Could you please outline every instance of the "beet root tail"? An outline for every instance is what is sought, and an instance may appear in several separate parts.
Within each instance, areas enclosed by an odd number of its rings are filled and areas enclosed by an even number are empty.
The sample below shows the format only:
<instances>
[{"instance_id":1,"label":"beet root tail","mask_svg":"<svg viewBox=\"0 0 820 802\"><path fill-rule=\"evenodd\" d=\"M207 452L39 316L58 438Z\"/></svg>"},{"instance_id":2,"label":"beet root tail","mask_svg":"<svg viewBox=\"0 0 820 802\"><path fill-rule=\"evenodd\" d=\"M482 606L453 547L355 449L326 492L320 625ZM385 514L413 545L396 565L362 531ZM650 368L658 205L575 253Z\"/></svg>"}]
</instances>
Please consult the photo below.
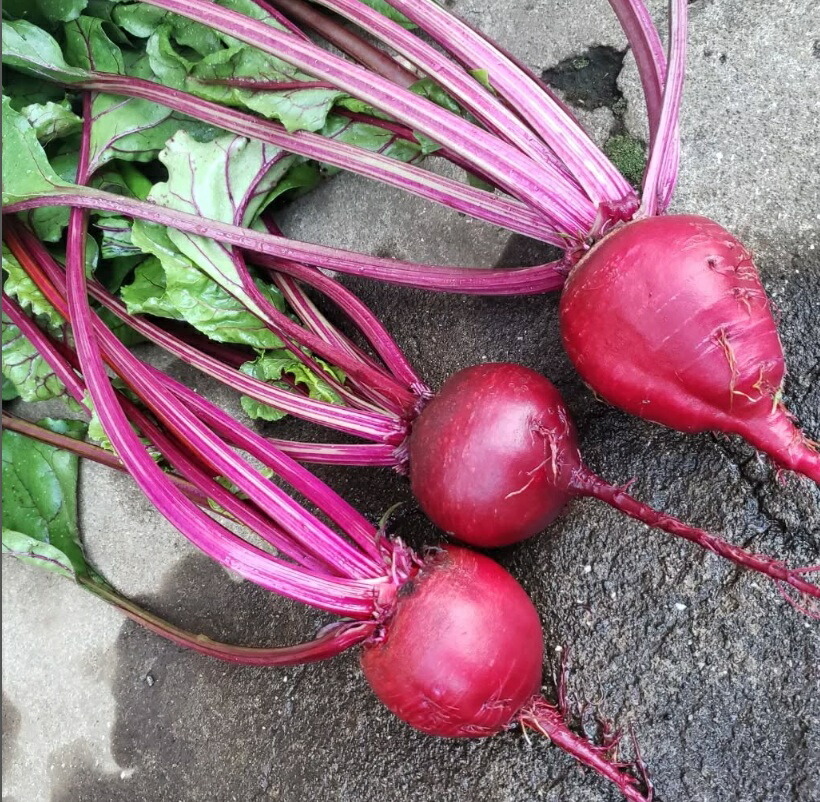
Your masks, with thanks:
<instances>
[{"instance_id":1,"label":"beet root tail","mask_svg":"<svg viewBox=\"0 0 820 802\"><path fill-rule=\"evenodd\" d=\"M784 407L778 404L769 415L762 418L755 418L735 428L736 432L758 449L766 454L780 467L799 473L820 484L820 453L816 444L806 437L796 425Z\"/></svg>"},{"instance_id":2,"label":"beet root tail","mask_svg":"<svg viewBox=\"0 0 820 802\"><path fill-rule=\"evenodd\" d=\"M614 784L629 802L652 802L654 795L648 773L637 749L634 763L621 762L617 755L617 739L598 745L573 731L568 724L566 712L561 710L561 706L552 705L542 697L536 697L520 712L518 720L525 732L529 729L540 733L580 763L590 768Z\"/></svg>"},{"instance_id":3,"label":"beet root tail","mask_svg":"<svg viewBox=\"0 0 820 802\"><path fill-rule=\"evenodd\" d=\"M592 496L609 504L627 515L653 527L690 541L709 551L738 565L764 575L778 584L783 583L814 599L820 599L820 586L805 579L805 570L791 569L782 562L766 555L749 552L717 536L682 522L674 517L658 511L629 495L623 488L611 484L589 472L587 472L576 481L576 489L580 494Z\"/></svg>"}]
</instances>

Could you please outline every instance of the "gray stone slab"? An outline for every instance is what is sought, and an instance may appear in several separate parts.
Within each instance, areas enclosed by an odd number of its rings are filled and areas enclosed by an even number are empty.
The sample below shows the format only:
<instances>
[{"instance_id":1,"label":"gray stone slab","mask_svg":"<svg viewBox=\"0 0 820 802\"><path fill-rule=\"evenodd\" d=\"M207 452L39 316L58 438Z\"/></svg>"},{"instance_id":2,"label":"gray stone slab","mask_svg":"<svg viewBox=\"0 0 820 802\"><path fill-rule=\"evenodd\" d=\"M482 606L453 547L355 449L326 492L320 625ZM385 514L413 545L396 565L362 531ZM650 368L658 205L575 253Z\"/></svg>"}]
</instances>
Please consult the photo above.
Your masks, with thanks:
<instances>
[{"instance_id":1,"label":"gray stone slab","mask_svg":"<svg viewBox=\"0 0 820 802\"><path fill-rule=\"evenodd\" d=\"M352 654L323 665L279 670L236 668L181 651L138 629L67 583L3 562L3 799L12 802L334 801L615 802L617 793L537 738L530 747L517 733L474 742L439 741L412 732L383 709L368 691ZM574 693L603 700L604 712L636 728L662 800L718 802L812 802L820 798L819 625L795 614L768 584L591 501L578 501L548 533L497 556L529 590L543 617L550 647L571 646ZM683 165L674 210L705 213L737 232L755 252L767 288L781 312L781 333L790 368L788 403L808 431L820 436L818 301L820 294L820 227L818 6L814 0L707 0L693 3L683 133ZM633 491L647 501L746 545L803 564L820 553L820 491L791 476L784 483L743 444L710 435L685 436L635 420L599 404L580 383L560 350L554 297L499 299L437 296L350 280L349 284L374 306L432 387L477 360L516 360L541 371L559 385L576 419L588 463L614 482L639 477ZM82 523L93 557L119 587L186 626L245 643L289 642L313 632L323 617L237 581L199 555L167 525L126 478L92 465L82 469ZM537 246L348 175L336 179L290 210L281 222L292 236L394 256L469 265L535 263L543 255ZM626 45L603 0L544 0L511 4L462 0L455 7L541 71L599 44L620 50ZM410 500L406 484L391 472L348 469L320 472L351 501L374 518L396 501L406 501L395 530L417 544L438 537ZM641 137L643 113L629 56L620 77L625 130ZM607 107L590 113L600 137L605 137L613 115ZM170 369L206 388L191 372L171 363ZM664 4L652 4L663 24ZM301 431L292 421L277 431Z\"/></svg>"}]
</instances>

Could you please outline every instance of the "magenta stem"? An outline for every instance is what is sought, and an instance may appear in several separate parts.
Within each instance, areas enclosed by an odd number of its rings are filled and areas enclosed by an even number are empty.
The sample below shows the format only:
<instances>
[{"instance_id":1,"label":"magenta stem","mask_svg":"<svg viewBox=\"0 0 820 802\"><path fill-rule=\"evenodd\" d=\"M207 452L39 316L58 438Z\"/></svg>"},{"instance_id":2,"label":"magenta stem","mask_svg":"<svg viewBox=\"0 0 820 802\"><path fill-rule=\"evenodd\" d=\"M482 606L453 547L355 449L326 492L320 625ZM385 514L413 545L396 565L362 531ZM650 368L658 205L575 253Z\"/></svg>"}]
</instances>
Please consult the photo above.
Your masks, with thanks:
<instances>
[{"instance_id":1,"label":"magenta stem","mask_svg":"<svg viewBox=\"0 0 820 802\"><path fill-rule=\"evenodd\" d=\"M798 571L791 570L781 562L765 555L751 553L703 530L690 526L671 516L660 512L627 494L624 489L609 483L589 471L585 471L576 477L574 485L576 492L594 497L607 503L631 517L653 527L690 541L711 552L744 567L762 574L775 581L785 582L799 591L815 598L820 598L820 587L805 580Z\"/></svg>"},{"instance_id":2,"label":"magenta stem","mask_svg":"<svg viewBox=\"0 0 820 802\"><path fill-rule=\"evenodd\" d=\"M145 337L187 363L240 392L262 402L312 422L369 440L398 444L406 435L406 424L391 418L312 399L279 388L256 379L200 351L142 317L129 315L123 304L95 281L87 285L92 297ZM65 284L61 269L37 239L23 228L7 223L3 236L15 255L41 290L62 315L66 307L63 298Z\"/></svg>"},{"instance_id":3,"label":"magenta stem","mask_svg":"<svg viewBox=\"0 0 820 802\"><path fill-rule=\"evenodd\" d=\"M415 397L398 382L382 370L363 363L350 355L348 351L324 340L306 328L296 323L278 309L259 291L248 272L242 254L234 254L234 263L240 276L245 291L264 316L264 321L280 338L293 340L297 345L288 346L292 353L315 373L326 381L338 394L355 408L367 409L372 412L405 415L416 403ZM361 400L357 395L341 385L335 377L297 346L304 346L343 370L367 397L384 399L385 409Z\"/></svg>"},{"instance_id":4,"label":"magenta stem","mask_svg":"<svg viewBox=\"0 0 820 802\"><path fill-rule=\"evenodd\" d=\"M493 224L559 246L563 240L546 218L518 201L508 197L501 197L368 150L305 131L287 132L282 126L163 85L132 77L103 73L89 73L86 79L72 79L68 86L80 87L149 100L240 135L259 140L318 161L371 178ZM479 175L487 175L462 159L469 169Z\"/></svg>"},{"instance_id":5,"label":"magenta stem","mask_svg":"<svg viewBox=\"0 0 820 802\"><path fill-rule=\"evenodd\" d=\"M279 523L301 546L313 551L322 547L321 558L339 567L361 572L368 577L382 562L375 542L376 530L367 520L323 483L291 458L279 452L267 441L188 388L154 368L138 361L99 320L95 320L94 326L112 366L142 400L185 442L198 433L199 456L217 472L222 474L256 500L265 499L278 513ZM304 510L283 491L253 470L223 444L211 430L204 426L192 410L236 444L264 462L342 527L369 557L359 556L331 530ZM172 405L169 395L154 393L156 382L167 387L181 402ZM63 285L56 265L50 265L54 287L58 293ZM69 319L69 311L60 297L53 298L56 310ZM313 533L306 539L299 520L313 527Z\"/></svg>"},{"instance_id":6,"label":"magenta stem","mask_svg":"<svg viewBox=\"0 0 820 802\"><path fill-rule=\"evenodd\" d=\"M351 21L404 56L430 77L497 136L512 145L537 162L556 166L558 160L552 152L525 123L472 76L414 34L358 0L316 0L323 6Z\"/></svg>"},{"instance_id":7,"label":"magenta stem","mask_svg":"<svg viewBox=\"0 0 820 802\"><path fill-rule=\"evenodd\" d=\"M286 14L314 31L327 41L362 65L370 69L377 74L399 86L407 88L417 81L418 77L401 65L391 56L360 37L311 5L300 0L273 0L274 4Z\"/></svg>"},{"instance_id":8,"label":"magenta stem","mask_svg":"<svg viewBox=\"0 0 820 802\"><path fill-rule=\"evenodd\" d=\"M499 138L428 100L324 50L237 13L203 0L144 0L149 4L181 15L206 25L288 62L312 75L315 79L331 81L341 89L422 132L437 142L467 158L508 192L538 210L561 230L574 235L583 234L594 220L594 209L562 173L550 165L535 162ZM626 187L625 195L632 190L622 178Z\"/></svg>"},{"instance_id":9,"label":"magenta stem","mask_svg":"<svg viewBox=\"0 0 820 802\"><path fill-rule=\"evenodd\" d=\"M313 267L286 260L277 260L259 255L255 261L270 270L289 275L321 292L341 309L344 313L362 333L391 372L403 385L413 388L425 388L424 384L391 334L367 305L341 283L330 277ZM264 219L266 227L273 235L284 236L269 216Z\"/></svg>"},{"instance_id":10,"label":"magenta stem","mask_svg":"<svg viewBox=\"0 0 820 802\"><path fill-rule=\"evenodd\" d=\"M686 46L688 22L688 0L670 0L669 46L668 65L661 106L656 138L650 153L644 178L642 203L640 213L645 216L652 216L658 213L672 192L677 178L679 155L679 116L685 76Z\"/></svg>"},{"instance_id":11,"label":"magenta stem","mask_svg":"<svg viewBox=\"0 0 820 802\"><path fill-rule=\"evenodd\" d=\"M319 577L283 562L246 543L205 514L180 491L154 462L134 432L109 382L92 322L96 317L88 304L84 264L86 225L86 213L81 209L71 209L66 254L66 274L68 309L76 342L77 355L91 396L103 427L117 452L147 497L168 520L207 554L246 578L283 595L338 614L370 618L377 608L377 588L371 583ZM85 110L78 174L82 182L86 177L91 125L90 96L84 95Z\"/></svg>"},{"instance_id":12,"label":"magenta stem","mask_svg":"<svg viewBox=\"0 0 820 802\"><path fill-rule=\"evenodd\" d=\"M321 553L304 549L283 530L254 508L221 485L191 456L170 437L163 433L140 409L126 399L122 402L132 419L142 432L162 454L174 469L221 507L235 520L254 532L280 552L288 556L307 570L330 575L339 575L332 564L324 560Z\"/></svg>"},{"instance_id":13,"label":"magenta stem","mask_svg":"<svg viewBox=\"0 0 820 802\"><path fill-rule=\"evenodd\" d=\"M432 0L395 0L392 5L403 13L449 52L471 69L486 69L494 88L530 125L563 163L596 207L603 203L617 201L634 196L634 192L626 180L574 120L568 117L560 106L497 48L484 37Z\"/></svg>"},{"instance_id":14,"label":"magenta stem","mask_svg":"<svg viewBox=\"0 0 820 802\"><path fill-rule=\"evenodd\" d=\"M395 467L398 462L394 447L384 444L354 444L301 442L268 438L269 442L276 448L296 460L307 463L372 467L376 466Z\"/></svg>"},{"instance_id":15,"label":"magenta stem","mask_svg":"<svg viewBox=\"0 0 820 802\"><path fill-rule=\"evenodd\" d=\"M224 86L255 91L280 91L314 89L325 89L336 90L335 85L322 81L279 81L261 80L253 78L229 78L225 79L215 78L206 79L196 78L197 82L206 85Z\"/></svg>"},{"instance_id":16,"label":"magenta stem","mask_svg":"<svg viewBox=\"0 0 820 802\"><path fill-rule=\"evenodd\" d=\"M566 280L566 267L562 260L532 267L503 269L482 269L426 265L376 257L326 246L304 243L265 234L150 203L86 187L58 188L49 193L8 204L2 209L5 215L48 206L68 206L109 211L175 228L190 233L201 235L205 226L210 237L217 241L253 252L290 260L297 260L314 266L413 287L466 294L511 295L538 294L560 289Z\"/></svg>"},{"instance_id":17,"label":"magenta stem","mask_svg":"<svg viewBox=\"0 0 820 802\"><path fill-rule=\"evenodd\" d=\"M23 311L13 298L2 292L2 311L8 316L12 323L18 327L22 335L29 340L63 384L70 395L77 403L87 410L84 398L84 389L73 370L66 363L56 345L47 334L40 329Z\"/></svg>"},{"instance_id":18,"label":"magenta stem","mask_svg":"<svg viewBox=\"0 0 820 802\"><path fill-rule=\"evenodd\" d=\"M615 13L624 31L636 62L644 94L650 135L650 143L654 143L659 122L662 102L663 86L666 76L666 60L660 37L643 0L609 0L610 5Z\"/></svg>"},{"instance_id":19,"label":"magenta stem","mask_svg":"<svg viewBox=\"0 0 820 802\"><path fill-rule=\"evenodd\" d=\"M364 641L372 634L375 624L368 622L340 622L329 627L313 640L292 646L276 647L253 647L239 646L216 641L204 635L184 630L153 614L112 590L95 582L80 577L79 583L87 590L118 609L137 624L181 647L193 650L201 654L237 664L261 666L288 666L315 662L331 658Z\"/></svg>"}]
</instances>

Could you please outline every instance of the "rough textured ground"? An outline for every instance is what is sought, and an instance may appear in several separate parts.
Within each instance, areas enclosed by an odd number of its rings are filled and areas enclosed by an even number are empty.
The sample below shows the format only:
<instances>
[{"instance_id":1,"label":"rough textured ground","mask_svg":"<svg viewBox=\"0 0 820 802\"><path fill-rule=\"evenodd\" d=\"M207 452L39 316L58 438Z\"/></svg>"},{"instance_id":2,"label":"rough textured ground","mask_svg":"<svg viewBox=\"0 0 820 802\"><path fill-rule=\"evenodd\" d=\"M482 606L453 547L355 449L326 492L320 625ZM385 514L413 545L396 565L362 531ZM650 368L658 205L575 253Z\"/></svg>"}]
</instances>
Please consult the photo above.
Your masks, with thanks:
<instances>
[{"instance_id":1,"label":"rough textured ground","mask_svg":"<svg viewBox=\"0 0 820 802\"><path fill-rule=\"evenodd\" d=\"M441 741L418 735L390 716L367 691L353 654L325 665L279 670L233 668L166 646L68 584L17 565L3 565L3 799L12 802L169 802L251 800L367 802L378 800L613 802L616 793L542 741L529 746L517 733L480 742ZM820 796L820 627L796 615L768 585L686 545L624 519L598 503L582 500L547 534L499 556L530 592L542 613L551 646L571 644L574 692L597 699L620 724L635 724L661 800L717 802L812 802ZM820 189L817 124L820 113L820 13L814 0L702 0L693 3L683 132L683 170L674 208L708 214L732 229L755 251L765 284L781 313L781 333L791 371L787 400L808 431L820 435ZM603 407L575 378L558 344L555 297L506 300L435 296L359 283L354 287L375 306L433 387L458 368L483 360L514 359L543 372L559 385L577 420L589 464L615 482L640 477L634 489L641 498L748 545L803 564L820 554L820 490L790 476L784 483L744 445L716 437L678 435ZM320 617L232 579L187 547L124 477L90 466L82 474L82 523L93 557L121 588L189 627L249 643L286 642L314 630ZM347 176L313 194L283 220L292 235L404 257L481 265L535 262L540 251L525 242ZM458 0L456 7L542 71L598 47L617 54L625 46L603 0L524 0L506 3ZM621 130L640 135L643 123L634 67L629 56L613 61L620 73L585 118L601 140ZM347 470L330 475L336 487L373 517L409 495L402 480L386 471ZM410 502L396 520L398 532L431 541L436 535Z\"/></svg>"}]
</instances>

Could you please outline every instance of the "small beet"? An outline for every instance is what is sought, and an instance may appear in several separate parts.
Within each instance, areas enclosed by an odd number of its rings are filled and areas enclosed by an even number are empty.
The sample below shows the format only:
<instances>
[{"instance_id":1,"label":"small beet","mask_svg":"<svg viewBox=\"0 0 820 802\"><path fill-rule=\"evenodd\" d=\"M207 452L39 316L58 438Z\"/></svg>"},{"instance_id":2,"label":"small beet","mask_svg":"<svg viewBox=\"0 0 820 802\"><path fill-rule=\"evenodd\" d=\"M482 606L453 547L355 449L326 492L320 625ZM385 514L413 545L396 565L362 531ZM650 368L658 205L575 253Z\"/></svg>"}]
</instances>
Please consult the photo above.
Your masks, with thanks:
<instances>
[{"instance_id":1,"label":"small beet","mask_svg":"<svg viewBox=\"0 0 820 802\"><path fill-rule=\"evenodd\" d=\"M430 520L461 541L480 548L500 547L532 536L554 520L573 496L592 496L653 527L688 540L720 556L786 584L811 597L820 598L820 588L803 577L805 573L764 555L751 553L709 533L652 508L594 474L582 462L575 427L557 389L543 376L525 367L507 363L490 363L465 369L452 376L419 415L411 434L409 448L409 472L413 492Z\"/></svg>"}]
</instances>

